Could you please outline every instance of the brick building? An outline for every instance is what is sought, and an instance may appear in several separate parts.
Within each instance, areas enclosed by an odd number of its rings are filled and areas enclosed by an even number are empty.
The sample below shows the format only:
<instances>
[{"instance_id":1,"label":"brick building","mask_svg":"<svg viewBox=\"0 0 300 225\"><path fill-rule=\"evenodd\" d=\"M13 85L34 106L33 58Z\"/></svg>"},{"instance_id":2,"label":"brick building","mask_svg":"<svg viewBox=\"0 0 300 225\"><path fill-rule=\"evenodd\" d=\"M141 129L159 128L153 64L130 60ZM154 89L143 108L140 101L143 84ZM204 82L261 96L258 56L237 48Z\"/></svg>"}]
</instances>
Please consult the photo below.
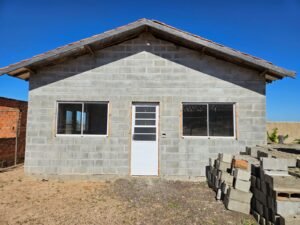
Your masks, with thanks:
<instances>
[{"instance_id":1,"label":"brick building","mask_svg":"<svg viewBox=\"0 0 300 225\"><path fill-rule=\"evenodd\" d=\"M9 166L14 164L15 160L15 153L17 149L17 162L22 162L24 159L25 145L26 129L27 107L27 102L18 100L0 97L0 167L4 167Z\"/></svg>"},{"instance_id":2,"label":"brick building","mask_svg":"<svg viewBox=\"0 0 300 225\"><path fill-rule=\"evenodd\" d=\"M286 77L295 77L295 72L284 69L258 58L221 45L157 21L143 19L119 28L81 40L0 69L0 74L6 74L29 81L29 109L25 164L25 173L30 174L48 176L143 175L153 175L161 177L191 179L205 176L205 167L218 152L233 153L245 150L245 146L252 146L266 143L266 121L265 114L266 98L265 91L267 83Z\"/></svg>"}]
</instances>

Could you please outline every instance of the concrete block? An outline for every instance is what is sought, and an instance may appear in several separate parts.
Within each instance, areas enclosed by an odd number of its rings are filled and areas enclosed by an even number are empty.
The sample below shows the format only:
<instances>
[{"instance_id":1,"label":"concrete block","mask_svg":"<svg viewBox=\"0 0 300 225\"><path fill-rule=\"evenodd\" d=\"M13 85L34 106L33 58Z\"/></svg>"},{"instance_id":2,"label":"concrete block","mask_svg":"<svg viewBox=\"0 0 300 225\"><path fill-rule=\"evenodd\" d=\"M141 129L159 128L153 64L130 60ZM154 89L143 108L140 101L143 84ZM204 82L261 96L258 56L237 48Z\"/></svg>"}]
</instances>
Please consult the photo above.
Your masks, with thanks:
<instances>
[{"instance_id":1,"label":"concrete block","mask_svg":"<svg viewBox=\"0 0 300 225\"><path fill-rule=\"evenodd\" d=\"M297 201L280 201L276 200L275 205L275 212L280 215L284 217L293 215L300 214L300 201L296 202Z\"/></svg>"},{"instance_id":2,"label":"concrete block","mask_svg":"<svg viewBox=\"0 0 300 225\"><path fill-rule=\"evenodd\" d=\"M276 225L280 225L280 220L281 216L274 213L276 212L272 211L271 221Z\"/></svg>"},{"instance_id":3,"label":"concrete block","mask_svg":"<svg viewBox=\"0 0 300 225\"><path fill-rule=\"evenodd\" d=\"M252 212L253 216L258 223L260 220L260 214L254 210Z\"/></svg>"},{"instance_id":4,"label":"concrete block","mask_svg":"<svg viewBox=\"0 0 300 225\"><path fill-rule=\"evenodd\" d=\"M263 167L260 167L259 172L259 178L262 180L264 180L264 176L265 172L262 168Z\"/></svg>"},{"instance_id":5,"label":"concrete block","mask_svg":"<svg viewBox=\"0 0 300 225\"><path fill-rule=\"evenodd\" d=\"M235 189L234 189L231 187L228 189L227 198L231 200L231 199L242 202L247 203L250 205L250 202L253 194L250 192L246 192Z\"/></svg>"},{"instance_id":6,"label":"concrete block","mask_svg":"<svg viewBox=\"0 0 300 225\"><path fill-rule=\"evenodd\" d=\"M275 215L273 211L269 208L267 208L268 212L268 218L267 219L269 224L274 225L279 223L278 219L277 222L275 216Z\"/></svg>"},{"instance_id":7,"label":"concrete block","mask_svg":"<svg viewBox=\"0 0 300 225\"><path fill-rule=\"evenodd\" d=\"M297 167L297 159L295 158L290 158L285 160L287 160L287 163L288 167Z\"/></svg>"},{"instance_id":8,"label":"concrete block","mask_svg":"<svg viewBox=\"0 0 300 225\"><path fill-rule=\"evenodd\" d=\"M215 166L213 164L213 159L211 158L209 158L209 166L211 167Z\"/></svg>"},{"instance_id":9,"label":"concrete block","mask_svg":"<svg viewBox=\"0 0 300 225\"><path fill-rule=\"evenodd\" d=\"M275 201L276 201L274 197L268 196L266 198L267 203L267 207L274 211L275 211Z\"/></svg>"},{"instance_id":10,"label":"concrete block","mask_svg":"<svg viewBox=\"0 0 300 225\"><path fill-rule=\"evenodd\" d=\"M251 183L251 187L254 188L256 187L256 180L257 180L256 176L251 175L251 180L250 178Z\"/></svg>"},{"instance_id":11,"label":"concrete block","mask_svg":"<svg viewBox=\"0 0 300 225\"><path fill-rule=\"evenodd\" d=\"M289 176L289 175L288 171L278 171L268 170L264 170L264 174L266 175L281 176Z\"/></svg>"},{"instance_id":12,"label":"concrete block","mask_svg":"<svg viewBox=\"0 0 300 225\"><path fill-rule=\"evenodd\" d=\"M217 168L213 168L212 170L212 174L213 176L217 176L218 170Z\"/></svg>"},{"instance_id":13,"label":"concrete block","mask_svg":"<svg viewBox=\"0 0 300 225\"><path fill-rule=\"evenodd\" d=\"M287 159L273 158L262 158L261 161L261 165L264 170L272 170L287 171L288 169L288 163Z\"/></svg>"},{"instance_id":14,"label":"concrete block","mask_svg":"<svg viewBox=\"0 0 300 225\"><path fill-rule=\"evenodd\" d=\"M257 177L259 177L260 173L260 165L257 165L251 164L251 168L250 171L251 169L251 174Z\"/></svg>"},{"instance_id":15,"label":"concrete block","mask_svg":"<svg viewBox=\"0 0 300 225\"><path fill-rule=\"evenodd\" d=\"M263 213L264 207L262 203L256 199L255 204L256 211L261 215L263 215Z\"/></svg>"},{"instance_id":16,"label":"concrete block","mask_svg":"<svg viewBox=\"0 0 300 225\"><path fill-rule=\"evenodd\" d=\"M223 153L219 153L218 158L220 161L226 162L231 164L233 156L232 154Z\"/></svg>"},{"instance_id":17,"label":"concrete block","mask_svg":"<svg viewBox=\"0 0 300 225\"><path fill-rule=\"evenodd\" d=\"M245 170L237 168L238 169L235 169L234 173L234 177L239 180L249 181L250 179L251 174L250 171Z\"/></svg>"},{"instance_id":18,"label":"concrete block","mask_svg":"<svg viewBox=\"0 0 300 225\"><path fill-rule=\"evenodd\" d=\"M269 184L270 189L275 190L281 190L283 193L285 189L292 190L300 190L300 179L296 177L288 175L284 176L271 175L267 174L265 176L265 182Z\"/></svg>"},{"instance_id":19,"label":"concrete block","mask_svg":"<svg viewBox=\"0 0 300 225\"><path fill-rule=\"evenodd\" d=\"M219 189L218 187L216 195L216 200L221 200L222 195L222 191L220 187Z\"/></svg>"},{"instance_id":20,"label":"concrete block","mask_svg":"<svg viewBox=\"0 0 300 225\"><path fill-rule=\"evenodd\" d=\"M215 188L219 188L220 186L220 181L217 176L213 176L213 185Z\"/></svg>"},{"instance_id":21,"label":"concrete block","mask_svg":"<svg viewBox=\"0 0 300 225\"><path fill-rule=\"evenodd\" d=\"M212 167L211 166L207 166L206 169L206 174L207 182L210 188L212 185Z\"/></svg>"},{"instance_id":22,"label":"concrete block","mask_svg":"<svg viewBox=\"0 0 300 225\"><path fill-rule=\"evenodd\" d=\"M271 192L269 190L268 192L269 184L264 181L261 181L261 191L262 191L264 195L269 195L267 194Z\"/></svg>"},{"instance_id":23,"label":"concrete block","mask_svg":"<svg viewBox=\"0 0 300 225\"><path fill-rule=\"evenodd\" d=\"M245 214L249 214L250 212L250 204L248 203L241 202L231 199L225 198L224 203L226 208L233 211L240 212Z\"/></svg>"},{"instance_id":24,"label":"concrete block","mask_svg":"<svg viewBox=\"0 0 300 225\"><path fill-rule=\"evenodd\" d=\"M217 176L220 181L222 174L223 171L222 170L218 170L217 172Z\"/></svg>"},{"instance_id":25,"label":"concrete block","mask_svg":"<svg viewBox=\"0 0 300 225\"><path fill-rule=\"evenodd\" d=\"M221 160L217 159L215 160L214 161L214 168L218 169L219 167L220 161Z\"/></svg>"},{"instance_id":26,"label":"concrete block","mask_svg":"<svg viewBox=\"0 0 300 225\"><path fill-rule=\"evenodd\" d=\"M224 182L221 184L221 189L223 194L226 195L228 191L228 190L231 186L227 184Z\"/></svg>"},{"instance_id":27,"label":"concrete block","mask_svg":"<svg viewBox=\"0 0 300 225\"><path fill-rule=\"evenodd\" d=\"M270 219L269 214L269 208L266 206L264 206L263 211L263 215L266 220L266 222L269 221L269 217Z\"/></svg>"},{"instance_id":28,"label":"concrete block","mask_svg":"<svg viewBox=\"0 0 300 225\"><path fill-rule=\"evenodd\" d=\"M280 225L299 225L300 223L300 215L294 215L290 216L280 217L279 222L280 220Z\"/></svg>"},{"instance_id":29,"label":"concrete block","mask_svg":"<svg viewBox=\"0 0 300 225\"><path fill-rule=\"evenodd\" d=\"M251 147L246 146L245 150L246 148L246 151L245 151L247 155L250 155Z\"/></svg>"},{"instance_id":30,"label":"concrete block","mask_svg":"<svg viewBox=\"0 0 300 225\"><path fill-rule=\"evenodd\" d=\"M257 158L261 159L264 158L270 158L271 156L272 155L264 151L258 150L257 153Z\"/></svg>"},{"instance_id":31,"label":"concrete block","mask_svg":"<svg viewBox=\"0 0 300 225\"><path fill-rule=\"evenodd\" d=\"M251 199L250 206L251 204L251 209L254 210L256 210L255 203L256 200L254 194Z\"/></svg>"},{"instance_id":32,"label":"concrete block","mask_svg":"<svg viewBox=\"0 0 300 225\"><path fill-rule=\"evenodd\" d=\"M253 192L255 199L259 201L262 205L267 206L267 196L261 191L256 188L252 190L254 191Z\"/></svg>"},{"instance_id":33,"label":"concrete block","mask_svg":"<svg viewBox=\"0 0 300 225\"><path fill-rule=\"evenodd\" d=\"M235 179L234 184L235 189L246 192L249 192L251 183L249 182L251 181L247 181L239 180Z\"/></svg>"},{"instance_id":34,"label":"concrete block","mask_svg":"<svg viewBox=\"0 0 300 225\"><path fill-rule=\"evenodd\" d=\"M231 186L233 185L233 178L235 177L231 176L232 175L226 172L223 172L221 177L221 181L226 183L227 184Z\"/></svg>"},{"instance_id":35,"label":"concrete block","mask_svg":"<svg viewBox=\"0 0 300 225\"><path fill-rule=\"evenodd\" d=\"M220 161L219 161L218 165L218 169L222 171L228 172L231 168L231 163Z\"/></svg>"},{"instance_id":36,"label":"concrete block","mask_svg":"<svg viewBox=\"0 0 300 225\"><path fill-rule=\"evenodd\" d=\"M272 211L269 207L268 209L268 214L269 216L268 221L273 224L275 223L275 215L277 215L273 212L275 211ZM276 224L279 224L278 220Z\"/></svg>"},{"instance_id":37,"label":"concrete block","mask_svg":"<svg viewBox=\"0 0 300 225\"><path fill-rule=\"evenodd\" d=\"M260 218L259 224L262 225L266 225L266 220L262 215Z\"/></svg>"},{"instance_id":38,"label":"concrete block","mask_svg":"<svg viewBox=\"0 0 300 225\"><path fill-rule=\"evenodd\" d=\"M256 188L260 190L261 190L261 179L257 177L256 180Z\"/></svg>"},{"instance_id":39,"label":"concrete block","mask_svg":"<svg viewBox=\"0 0 300 225\"><path fill-rule=\"evenodd\" d=\"M261 147L247 147L246 149L246 153L251 156L255 158L258 158L258 152L259 150L263 150L263 148Z\"/></svg>"}]
</instances>

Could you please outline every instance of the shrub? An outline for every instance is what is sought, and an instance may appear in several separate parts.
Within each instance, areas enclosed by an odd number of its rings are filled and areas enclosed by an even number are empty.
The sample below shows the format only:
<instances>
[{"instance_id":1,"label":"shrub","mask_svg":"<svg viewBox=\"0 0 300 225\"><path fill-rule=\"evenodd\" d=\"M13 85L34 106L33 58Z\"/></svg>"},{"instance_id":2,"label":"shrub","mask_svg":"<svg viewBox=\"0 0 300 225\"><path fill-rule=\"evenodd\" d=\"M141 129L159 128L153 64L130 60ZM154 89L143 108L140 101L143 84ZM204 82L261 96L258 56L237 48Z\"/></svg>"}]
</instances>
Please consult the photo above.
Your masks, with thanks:
<instances>
[{"instance_id":1,"label":"shrub","mask_svg":"<svg viewBox=\"0 0 300 225\"><path fill-rule=\"evenodd\" d=\"M268 140L273 143L280 143L278 142L284 143L284 139L285 140L290 136L286 135L278 135L278 128L275 128L273 129L271 134L268 132L267 131Z\"/></svg>"},{"instance_id":2,"label":"shrub","mask_svg":"<svg viewBox=\"0 0 300 225\"><path fill-rule=\"evenodd\" d=\"M268 132L267 131L268 140L273 143L278 143L278 128L275 128L273 129L271 134Z\"/></svg>"},{"instance_id":3,"label":"shrub","mask_svg":"<svg viewBox=\"0 0 300 225\"><path fill-rule=\"evenodd\" d=\"M300 139L295 139L294 142L297 142L295 143L300 144Z\"/></svg>"}]
</instances>

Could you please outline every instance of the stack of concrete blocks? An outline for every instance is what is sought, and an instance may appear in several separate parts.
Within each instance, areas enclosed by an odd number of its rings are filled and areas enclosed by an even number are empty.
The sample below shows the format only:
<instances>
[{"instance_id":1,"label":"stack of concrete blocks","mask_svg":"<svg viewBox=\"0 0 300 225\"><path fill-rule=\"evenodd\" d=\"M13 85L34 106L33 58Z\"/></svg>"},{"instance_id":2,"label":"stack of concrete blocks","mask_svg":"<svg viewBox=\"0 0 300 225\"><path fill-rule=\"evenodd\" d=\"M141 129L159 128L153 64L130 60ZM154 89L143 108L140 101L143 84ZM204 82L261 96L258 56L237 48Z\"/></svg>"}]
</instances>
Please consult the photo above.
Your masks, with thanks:
<instances>
[{"instance_id":1,"label":"stack of concrete blocks","mask_svg":"<svg viewBox=\"0 0 300 225\"><path fill-rule=\"evenodd\" d=\"M240 168L236 168L232 167L232 173L234 176L233 182L233 186L228 189L228 191L225 196L224 201L225 206L227 209L248 214L250 213L250 204L252 196L252 192L251 194L250 189L251 184L250 181L251 173L249 169L249 167L244 169ZM236 161L236 156L235 159Z\"/></svg>"},{"instance_id":2,"label":"stack of concrete blocks","mask_svg":"<svg viewBox=\"0 0 300 225\"><path fill-rule=\"evenodd\" d=\"M233 156L229 154L219 154L218 158L207 169L208 184L217 192L217 199L222 199L227 209L248 214L251 211L258 223L265 225L300 225L300 178L289 175L288 168L297 166L300 167L299 159L287 158L289 159L277 158L272 158L272 155L262 147L256 147L252 148L247 148L245 153ZM237 160L248 162L248 166L241 168L235 168Z\"/></svg>"},{"instance_id":3,"label":"stack of concrete blocks","mask_svg":"<svg viewBox=\"0 0 300 225\"><path fill-rule=\"evenodd\" d=\"M300 179L289 175L288 172L288 167L297 165L292 165L292 160L286 159L279 159L263 157L260 160L260 166L252 165L251 190L253 193L253 197L251 203L251 211L255 218L259 224L278 225L300 225ZM256 151L255 147L252 153Z\"/></svg>"},{"instance_id":4,"label":"stack of concrete blocks","mask_svg":"<svg viewBox=\"0 0 300 225\"><path fill-rule=\"evenodd\" d=\"M289 157L287 157L287 154L279 151L275 149L262 146L259 146L255 147L246 147L246 154L250 155L251 157L259 159L262 158L266 157L267 158L284 158L287 163L288 167L296 167L296 166L298 163L299 158L298 160L294 155L289 155ZM281 157L284 155L285 155L285 157ZM297 167L300 167L300 163L299 166Z\"/></svg>"},{"instance_id":5,"label":"stack of concrete blocks","mask_svg":"<svg viewBox=\"0 0 300 225\"><path fill-rule=\"evenodd\" d=\"M233 177L230 173L231 169L232 154L219 154L217 159L215 160L210 159L210 164L208 168L207 169L207 180L209 185L213 190L217 192L217 199L220 200L222 195L220 194L222 191L222 186L224 186L224 184L227 184L227 189L229 185L232 185L233 181Z\"/></svg>"},{"instance_id":6,"label":"stack of concrete blocks","mask_svg":"<svg viewBox=\"0 0 300 225\"><path fill-rule=\"evenodd\" d=\"M252 193L249 191L250 187L250 171L232 167L232 161L234 157L230 154L225 154L223 153L218 155L218 158L214 161L214 165L211 164L208 168L207 173L208 182L209 186L215 190L217 194L216 195L217 200L223 200L225 205L227 209L248 214L249 214L250 210L250 201L252 197Z\"/></svg>"}]
</instances>

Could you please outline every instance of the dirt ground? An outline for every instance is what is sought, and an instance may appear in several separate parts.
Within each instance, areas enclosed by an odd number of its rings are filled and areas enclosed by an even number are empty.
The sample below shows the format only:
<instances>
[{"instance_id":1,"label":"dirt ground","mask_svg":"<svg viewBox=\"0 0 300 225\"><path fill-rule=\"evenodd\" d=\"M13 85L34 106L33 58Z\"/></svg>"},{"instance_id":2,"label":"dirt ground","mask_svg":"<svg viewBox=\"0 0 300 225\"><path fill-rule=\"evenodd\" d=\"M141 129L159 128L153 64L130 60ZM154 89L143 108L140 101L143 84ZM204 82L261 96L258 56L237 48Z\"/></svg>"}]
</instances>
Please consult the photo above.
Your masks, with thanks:
<instances>
[{"instance_id":1,"label":"dirt ground","mask_svg":"<svg viewBox=\"0 0 300 225\"><path fill-rule=\"evenodd\" d=\"M10 171L0 173L0 225L15 225L23 224L28 225L57 224L61 225L124 224L134 224L138 225L149 224L175 224L181 225L196 224L211 225L240 224L245 225L255 224L254 219L250 216L226 210L222 203L214 200L214 192L208 188L206 183L198 183L174 181L166 181L158 179L133 178L129 179L119 179L112 182L96 181L98 182L66 181L64 182L55 180L43 181L24 176L23 168L19 167Z\"/></svg>"}]
</instances>

